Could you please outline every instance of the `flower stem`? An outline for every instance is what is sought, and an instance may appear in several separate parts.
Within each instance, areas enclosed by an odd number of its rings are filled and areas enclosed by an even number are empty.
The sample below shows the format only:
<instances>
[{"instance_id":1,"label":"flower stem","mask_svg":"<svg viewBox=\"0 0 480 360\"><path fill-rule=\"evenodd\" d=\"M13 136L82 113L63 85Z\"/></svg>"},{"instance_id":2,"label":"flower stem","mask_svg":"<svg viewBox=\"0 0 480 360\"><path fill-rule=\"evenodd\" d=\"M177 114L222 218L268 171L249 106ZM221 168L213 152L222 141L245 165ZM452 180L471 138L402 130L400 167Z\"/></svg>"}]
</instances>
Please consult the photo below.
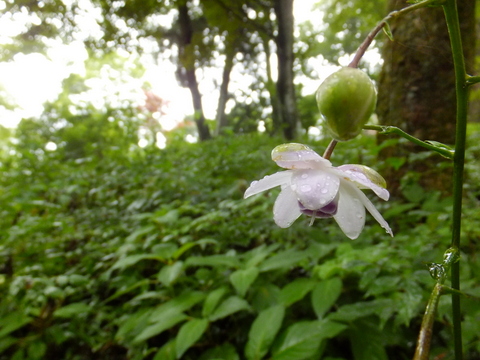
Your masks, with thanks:
<instances>
[{"instance_id":1,"label":"flower stem","mask_svg":"<svg viewBox=\"0 0 480 360\"><path fill-rule=\"evenodd\" d=\"M332 139L330 143L326 149L322 157L328 160L331 156L338 142L337 140L333 139Z\"/></svg>"},{"instance_id":2,"label":"flower stem","mask_svg":"<svg viewBox=\"0 0 480 360\"><path fill-rule=\"evenodd\" d=\"M456 0L447 0L443 6L444 12L449 33L452 51L455 75L457 108L456 106L456 133L454 161L453 207L452 232L452 237L451 248L458 250L460 246L461 228L462 199L463 193L463 181L466 141L467 114L468 104L468 95L467 76L465 66ZM459 294L452 293L452 306L453 328L455 360L459 360L463 359L462 341L461 334L461 321L460 298ZM460 290L460 279L459 275L460 271L459 262L455 262L451 268L451 286L453 289Z\"/></svg>"},{"instance_id":3,"label":"flower stem","mask_svg":"<svg viewBox=\"0 0 480 360\"><path fill-rule=\"evenodd\" d=\"M376 25L376 27L370 32L362 43L357 50L355 55L353 59L347 67L357 68L359 62L377 34L387 25L389 21L397 17L405 14L412 11L429 6L438 5L444 2L441 0L424 0L404 8L400 10L394 11L390 13Z\"/></svg>"}]
</instances>

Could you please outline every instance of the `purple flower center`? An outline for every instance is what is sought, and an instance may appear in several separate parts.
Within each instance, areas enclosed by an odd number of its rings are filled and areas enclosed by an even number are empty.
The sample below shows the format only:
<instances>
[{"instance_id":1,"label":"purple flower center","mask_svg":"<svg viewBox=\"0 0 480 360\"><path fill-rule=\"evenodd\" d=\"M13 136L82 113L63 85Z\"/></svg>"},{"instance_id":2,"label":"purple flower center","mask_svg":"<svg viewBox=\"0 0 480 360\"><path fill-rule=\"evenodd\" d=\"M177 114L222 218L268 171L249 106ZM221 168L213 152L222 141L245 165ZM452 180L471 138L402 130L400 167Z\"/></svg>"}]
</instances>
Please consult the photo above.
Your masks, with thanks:
<instances>
[{"instance_id":1,"label":"purple flower center","mask_svg":"<svg viewBox=\"0 0 480 360\"><path fill-rule=\"evenodd\" d=\"M298 201L298 203L301 213L305 214L312 217L319 218L330 218L334 216L337 212L338 208L338 199L335 199L331 201L331 202L324 206L318 209L313 210L311 209L307 209L302 203Z\"/></svg>"}]
</instances>

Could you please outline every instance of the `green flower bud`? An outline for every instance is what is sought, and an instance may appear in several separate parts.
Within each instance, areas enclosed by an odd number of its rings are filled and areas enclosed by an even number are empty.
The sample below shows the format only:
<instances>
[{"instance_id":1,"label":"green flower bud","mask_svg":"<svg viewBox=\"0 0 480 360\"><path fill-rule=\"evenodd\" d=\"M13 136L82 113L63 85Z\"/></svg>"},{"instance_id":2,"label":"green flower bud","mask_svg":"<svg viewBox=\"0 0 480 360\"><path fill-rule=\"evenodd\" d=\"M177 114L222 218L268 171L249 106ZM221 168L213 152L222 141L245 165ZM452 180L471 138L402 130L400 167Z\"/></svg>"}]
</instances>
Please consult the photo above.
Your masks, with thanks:
<instances>
[{"instance_id":1,"label":"green flower bud","mask_svg":"<svg viewBox=\"0 0 480 360\"><path fill-rule=\"evenodd\" d=\"M376 103L376 90L373 83L367 74L362 71L355 68L345 67L329 76L320 86L317 91L316 96L317 104L321 114L326 122L326 127L329 133L335 140L342 141L349 140L357 136L374 111Z\"/></svg>"}]
</instances>

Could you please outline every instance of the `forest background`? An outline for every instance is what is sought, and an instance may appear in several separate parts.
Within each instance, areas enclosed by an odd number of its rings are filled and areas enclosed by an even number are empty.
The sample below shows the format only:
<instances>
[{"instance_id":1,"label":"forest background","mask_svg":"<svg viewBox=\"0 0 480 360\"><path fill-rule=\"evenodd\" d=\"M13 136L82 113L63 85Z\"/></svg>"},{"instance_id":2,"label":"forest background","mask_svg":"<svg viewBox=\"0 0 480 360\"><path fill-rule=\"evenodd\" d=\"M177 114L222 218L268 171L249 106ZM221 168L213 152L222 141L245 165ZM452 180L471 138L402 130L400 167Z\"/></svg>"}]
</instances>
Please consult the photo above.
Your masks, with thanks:
<instances>
[{"instance_id":1,"label":"forest background","mask_svg":"<svg viewBox=\"0 0 480 360\"><path fill-rule=\"evenodd\" d=\"M314 98L315 88L326 75L319 69L345 65L367 34L389 11L407 5L400 1L320 1L314 5L319 17L294 24L292 0L256 0L234 3L222 0L120 1L50 1L1 1L0 22L25 20L22 29L1 44L1 61L12 62L18 54L51 54L52 47L80 41L86 48L85 71L67 75L57 98L44 104L41 115L23 119L15 128L0 127L0 212L0 359L298 359L406 359L412 356L425 305L434 282L426 264L440 261L450 241L451 163L436 154L407 144L402 138L366 131L356 139L338 145L332 160L333 164L360 163L384 173L393 199L377 205L396 235L392 239L370 218L361 236L355 242L347 239L333 221L321 220L309 227L306 217L285 230L274 225L271 212L277 191L243 200L243 194L250 182L278 170L269 155L274 146L289 141L305 143L321 153L328 144ZM443 15L439 9L427 8L391 23L393 41L379 35L361 67L377 81L379 92L378 112L370 122L398 126L420 138L453 144L454 102L453 69ZM462 289L479 297L479 264L475 255L480 236L477 224L480 218L478 90L472 90L471 99L462 239ZM150 83L138 81L145 73L144 56L174 65L178 84L188 90L184 98L168 100L153 92ZM452 359L450 299L442 296L435 322L432 349L434 358ZM463 299L465 358L480 359L480 302ZM459 6L466 59L470 72L475 73L476 1ZM192 115L174 119L173 129L164 121L176 100L193 109ZM218 93L214 119L206 117L202 100L211 92ZM5 90L1 88L4 111L19 108ZM127 94L121 91L123 83L136 84ZM107 91L91 93L100 82ZM367 62L381 52L381 60Z\"/></svg>"}]
</instances>

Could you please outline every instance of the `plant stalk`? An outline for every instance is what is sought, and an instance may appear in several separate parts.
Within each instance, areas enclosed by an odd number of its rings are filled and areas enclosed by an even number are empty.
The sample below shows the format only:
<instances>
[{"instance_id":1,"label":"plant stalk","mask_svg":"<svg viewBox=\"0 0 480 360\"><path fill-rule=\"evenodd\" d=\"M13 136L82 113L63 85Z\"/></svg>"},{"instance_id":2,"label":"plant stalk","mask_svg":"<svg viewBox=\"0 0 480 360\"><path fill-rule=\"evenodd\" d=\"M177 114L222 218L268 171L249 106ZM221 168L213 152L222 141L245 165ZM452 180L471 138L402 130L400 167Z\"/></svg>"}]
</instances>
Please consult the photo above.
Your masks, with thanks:
<instances>
[{"instance_id":1,"label":"plant stalk","mask_svg":"<svg viewBox=\"0 0 480 360\"><path fill-rule=\"evenodd\" d=\"M446 0L443 7L450 39L454 66L456 90L456 132L453 180L453 202L452 237L451 248L458 250L460 246L463 187L464 164L465 158L467 118L468 100L468 94L467 77L463 53L462 42L456 0ZM458 293L452 293L452 306L453 326L454 346L455 360L463 360L463 353L461 333L461 321L460 298ZM456 290L460 290L460 279L459 275L460 271L459 262L454 262L451 268L451 287Z\"/></svg>"}]
</instances>

